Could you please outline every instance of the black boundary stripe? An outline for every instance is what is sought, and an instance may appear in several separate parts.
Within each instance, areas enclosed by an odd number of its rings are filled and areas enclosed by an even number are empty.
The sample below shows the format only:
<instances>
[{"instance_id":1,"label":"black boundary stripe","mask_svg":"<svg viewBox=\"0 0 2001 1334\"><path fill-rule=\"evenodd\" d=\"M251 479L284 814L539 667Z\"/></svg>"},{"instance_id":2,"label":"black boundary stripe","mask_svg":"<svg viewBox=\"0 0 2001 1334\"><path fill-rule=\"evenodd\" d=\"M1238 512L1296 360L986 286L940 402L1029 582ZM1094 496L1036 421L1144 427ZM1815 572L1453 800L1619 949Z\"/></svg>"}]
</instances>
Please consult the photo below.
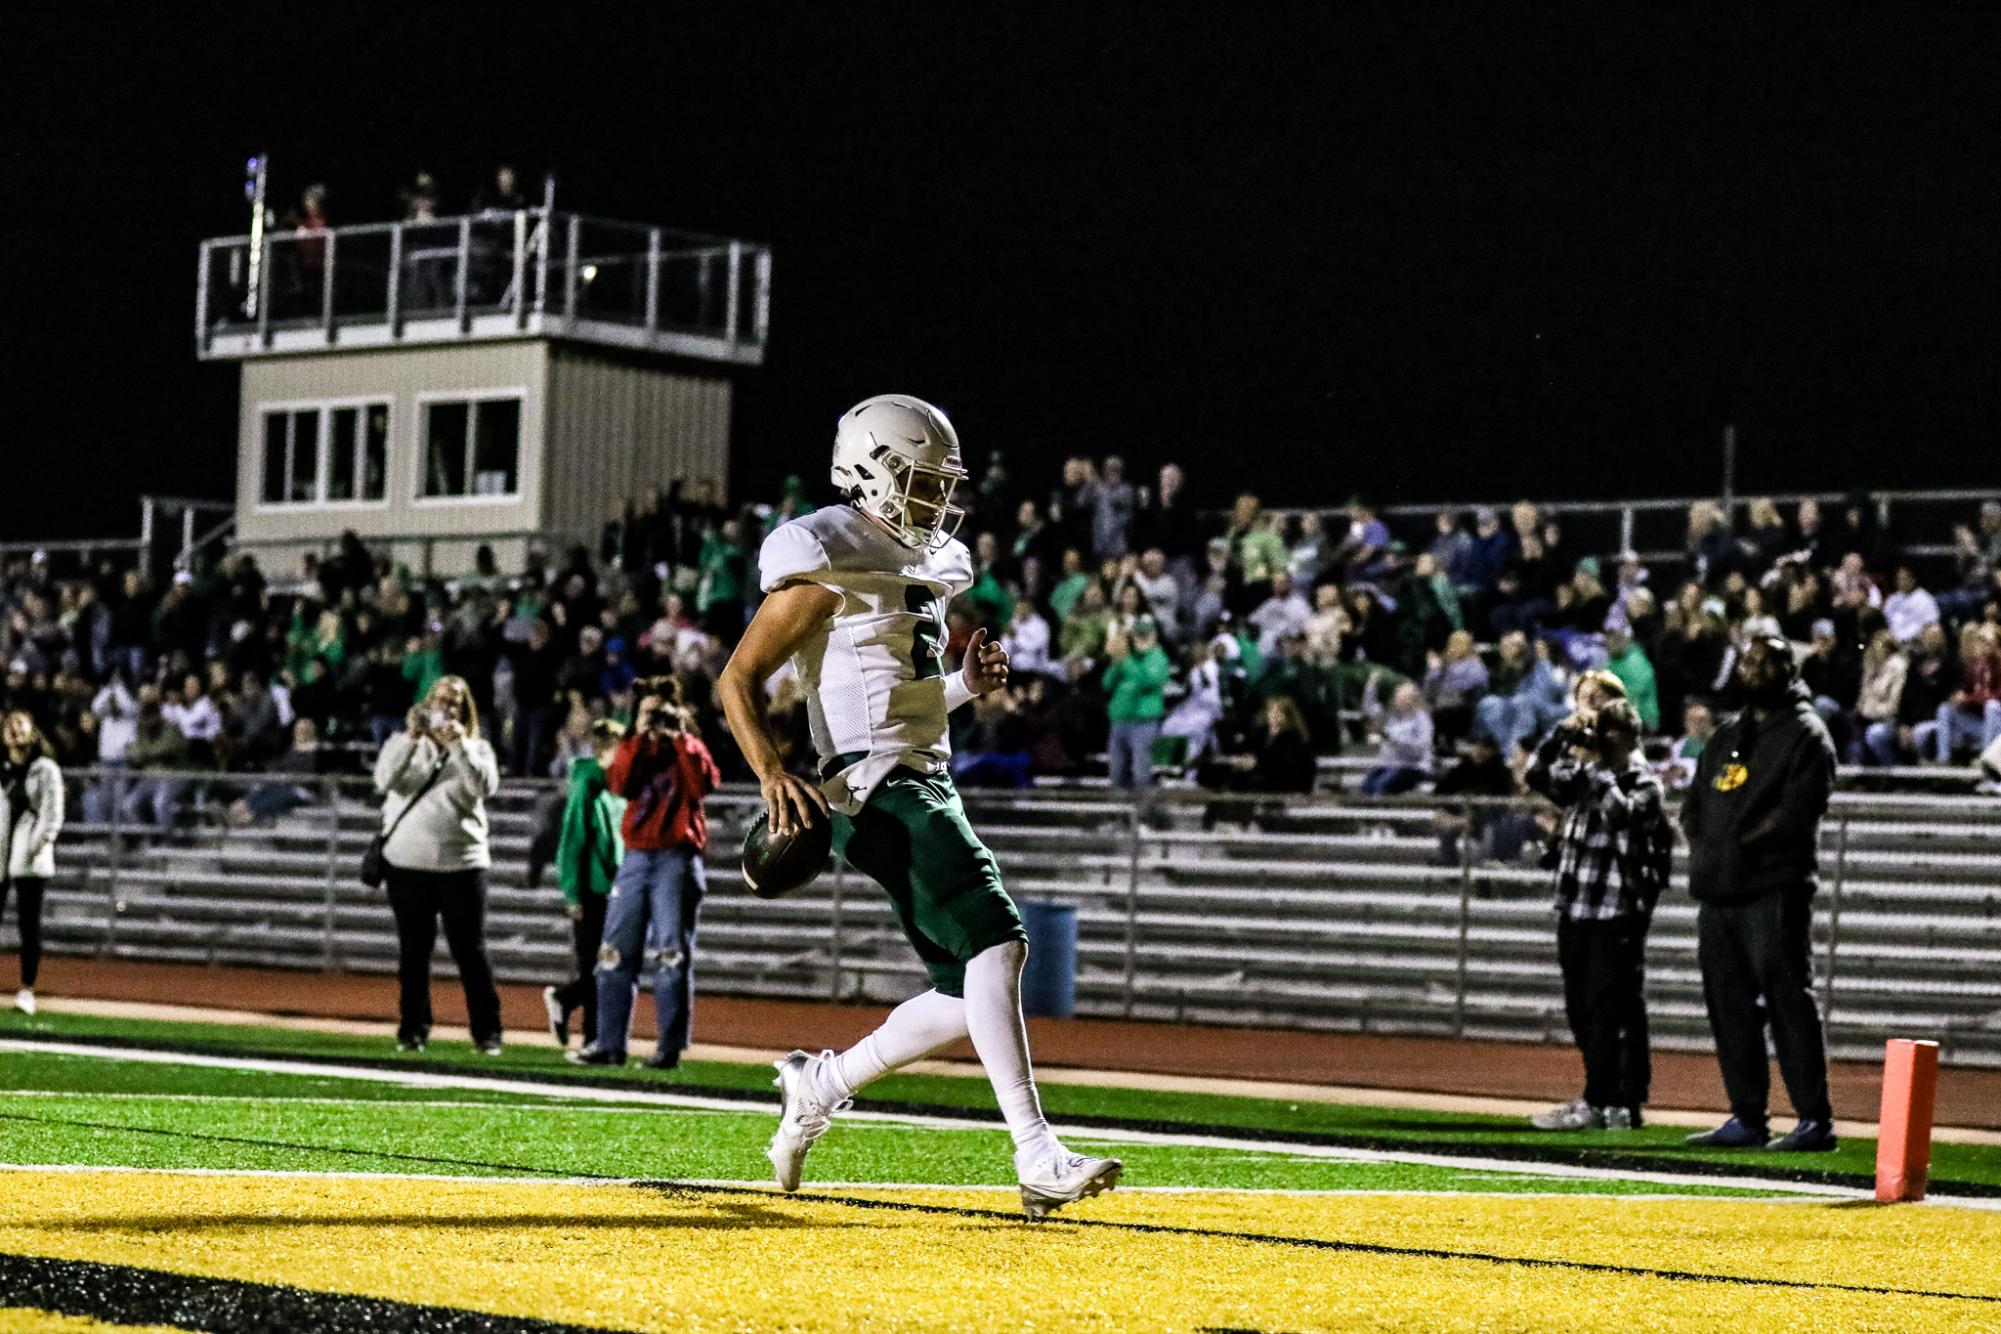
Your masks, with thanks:
<instances>
[{"instance_id":1,"label":"black boundary stripe","mask_svg":"<svg viewBox=\"0 0 2001 1334\"><path fill-rule=\"evenodd\" d=\"M1690 1282L2001 1304L2001 1295L1844 1284L1744 1275L1722 1274L1434 1248L1400 1247L1375 1243L1072 1217L1056 1220L1058 1226L1110 1229L1119 1232L1242 1242L1330 1252L1399 1258L1455 1261ZM0 1113L0 1119L346 1156L383 1161L484 1168L541 1177L620 1181L624 1178L557 1172L522 1164L497 1163L255 1139L158 1128ZM783 1194L764 1188L660 1180L634 1182L635 1187L672 1195L751 1197L775 1202L787 1200L1023 1225L1019 1216L1010 1212L822 1193ZM579 1327L531 1324L522 1329L568 1330ZM437 1326L441 1329L480 1329L484 1326ZM440 1176L441 1181L463 1181L468 1179ZM431 1326L412 1327L427 1334Z\"/></svg>"},{"instance_id":2,"label":"black boundary stripe","mask_svg":"<svg viewBox=\"0 0 2001 1334\"><path fill-rule=\"evenodd\" d=\"M1288 1131L1214 1123L1062 1113L1054 1119L1085 1129L1225 1137L1267 1144L1359 1149L1384 1153L1482 1157L1505 1162L1540 1162L1623 1171L1672 1172L1688 1176L1737 1177L1872 1190L1875 1178L1867 1174L1798 1168L1774 1168L1709 1157L1691 1158L1639 1149L1604 1152L1589 1148L1495 1144L1466 1140L1422 1140L1332 1132ZM0 1033L0 1037L32 1046L57 1043L204 1056L286 1061L303 1065L457 1075L512 1083L554 1083L621 1091L653 1091L744 1103L748 1107L775 1107L776 1097L765 1091L662 1080L645 1082L553 1072L482 1070L445 1062L387 1058L333 1057L214 1044L163 1042L94 1035L73 1036ZM890 1115L951 1118L1003 1124L998 1109L870 1098L867 1110ZM1928 1184L1929 1194L1971 1198L2001 1198L2001 1186L1934 1178Z\"/></svg>"},{"instance_id":3,"label":"black boundary stripe","mask_svg":"<svg viewBox=\"0 0 2001 1334\"><path fill-rule=\"evenodd\" d=\"M101 1263L0 1253L0 1308L31 1308L125 1325L162 1325L214 1334L273 1334L277 1331L371 1334L614 1334L601 1328L355 1295Z\"/></svg>"},{"instance_id":4,"label":"black boundary stripe","mask_svg":"<svg viewBox=\"0 0 2001 1334\"><path fill-rule=\"evenodd\" d=\"M1485 1252L1417 1247L1114 1220L1065 1217L1051 1221L1061 1226L1213 1240L1239 1241L1304 1249L1384 1257L1454 1261L1689 1282L2001 1304L2001 1294L1968 1293L1677 1270L1582 1261L1499 1255ZM822 1193L794 1193L780 1198L860 1208L1019 1223L1019 1215L1002 1211ZM774 1195L772 1191L755 1188L660 1181L635 1184L664 1193Z\"/></svg>"}]
</instances>

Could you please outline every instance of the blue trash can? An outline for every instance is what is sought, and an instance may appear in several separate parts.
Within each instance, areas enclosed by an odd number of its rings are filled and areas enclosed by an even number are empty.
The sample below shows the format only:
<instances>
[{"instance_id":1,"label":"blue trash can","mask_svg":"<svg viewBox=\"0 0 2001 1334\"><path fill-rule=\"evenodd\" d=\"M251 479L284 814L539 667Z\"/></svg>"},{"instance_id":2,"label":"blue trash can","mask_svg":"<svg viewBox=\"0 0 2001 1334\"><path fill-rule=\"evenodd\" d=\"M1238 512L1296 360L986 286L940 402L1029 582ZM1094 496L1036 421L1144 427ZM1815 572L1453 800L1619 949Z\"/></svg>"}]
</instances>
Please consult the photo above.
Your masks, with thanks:
<instances>
[{"instance_id":1,"label":"blue trash can","mask_svg":"<svg viewBox=\"0 0 2001 1334\"><path fill-rule=\"evenodd\" d=\"M1077 911L1074 906L1026 900L1019 905L1028 937L1029 954L1022 978L1021 995L1024 1013L1031 1016L1069 1018L1075 1011L1078 928Z\"/></svg>"}]
</instances>

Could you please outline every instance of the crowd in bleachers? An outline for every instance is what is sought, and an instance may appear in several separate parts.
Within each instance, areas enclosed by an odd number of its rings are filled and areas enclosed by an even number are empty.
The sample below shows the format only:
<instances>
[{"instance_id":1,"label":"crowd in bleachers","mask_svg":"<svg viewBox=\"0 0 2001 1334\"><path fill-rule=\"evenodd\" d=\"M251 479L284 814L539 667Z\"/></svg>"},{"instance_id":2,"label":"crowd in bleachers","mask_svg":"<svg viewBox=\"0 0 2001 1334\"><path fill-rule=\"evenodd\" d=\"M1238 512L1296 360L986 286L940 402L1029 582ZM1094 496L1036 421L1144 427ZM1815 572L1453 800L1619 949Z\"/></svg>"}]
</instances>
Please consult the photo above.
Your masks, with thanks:
<instances>
[{"instance_id":1,"label":"crowd in bleachers","mask_svg":"<svg viewBox=\"0 0 2001 1334\"><path fill-rule=\"evenodd\" d=\"M1219 788L1296 792L1314 784L1315 755L1344 750L1375 756L1367 790L1469 789L1468 774L1504 775L1564 712L1577 674L1603 668L1619 679L1669 763L1685 762L1732 699L1732 662L1750 636L1778 633L1798 645L1804 679L1849 761L1878 765L1956 761L2001 737L2001 502L1988 502L1955 533L1953 577L1928 590L1862 501L1827 514L1810 500L1789 513L1757 500L1739 525L1712 504L1692 507L1683 558L1651 569L1630 554L1577 551L1557 514L1532 505L1438 513L1428 532L1395 532L1363 497L1338 512L1272 510L1253 496L1193 495L1177 465L1135 483L1118 459L1069 459L1054 487L1017 484L999 457L961 491L977 580L950 608L951 659L980 625L1009 647L1016 680L956 717L956 769L965 784L1020 785L1039 776L1105 772L1134 787L1167 770ZM708 689L756 603L758 546L772 527L813 508L807 487L790 477L776 496L730 510L710 483L676 484L633 502L599 540L503 573L485 552L472 574L422 578L350 535L329 555L270 577L241 552L155 580L110 565L62 578L41 558L13 561L0 588L0 703L35 714L65 763L124 765L133 770L327 770L379 745L441 674L463 675L511 774L547 776L587 749L593 720L627 711L636 675L677 673L727 774L742 773ZM800 767L811 764L797 683L778 681L771 701ZM134 813L168 822L175 791L139 783Z\"/></svg>"}]
</instances>

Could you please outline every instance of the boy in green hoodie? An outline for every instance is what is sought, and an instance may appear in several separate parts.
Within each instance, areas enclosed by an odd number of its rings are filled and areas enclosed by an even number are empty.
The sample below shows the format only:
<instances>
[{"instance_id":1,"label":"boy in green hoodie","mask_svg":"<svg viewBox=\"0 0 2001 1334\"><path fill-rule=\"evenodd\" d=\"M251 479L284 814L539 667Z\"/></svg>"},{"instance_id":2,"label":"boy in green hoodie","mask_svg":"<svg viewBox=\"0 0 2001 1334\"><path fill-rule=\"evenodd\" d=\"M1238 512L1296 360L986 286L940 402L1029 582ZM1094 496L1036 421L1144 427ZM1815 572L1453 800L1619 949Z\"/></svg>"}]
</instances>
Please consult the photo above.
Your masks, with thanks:
<instances>
[{"instance_id":1,"label":"boy in green hoodie","mask_svg":"<svg viewBox=\"0 0 2001 1334\"><path fill-rule=\"evenodd\" d=\"M625 853L620 832L626 801L609 790L604 768L627 732L624 724L605 718L591 725L593 755L574 758L555 860L560 885L572 924L576 973L567 984L545 987L543 994L552 1033L561 1046L568 1046L571 1015L581 1007L585 1045L595 1041L597 1012L595 969L602 940L609 890Z\"/></svg>"}]
</instances>

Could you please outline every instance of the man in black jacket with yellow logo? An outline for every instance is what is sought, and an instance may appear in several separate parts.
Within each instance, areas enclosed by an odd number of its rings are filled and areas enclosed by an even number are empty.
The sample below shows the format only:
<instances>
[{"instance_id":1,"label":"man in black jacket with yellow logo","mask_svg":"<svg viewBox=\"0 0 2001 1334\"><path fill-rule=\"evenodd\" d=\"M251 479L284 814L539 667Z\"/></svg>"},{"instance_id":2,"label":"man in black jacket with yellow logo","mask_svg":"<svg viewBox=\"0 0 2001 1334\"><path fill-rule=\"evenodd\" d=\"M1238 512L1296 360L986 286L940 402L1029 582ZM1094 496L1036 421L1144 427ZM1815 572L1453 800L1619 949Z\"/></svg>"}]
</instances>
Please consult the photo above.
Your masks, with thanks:
<instances>
[{"instance_id":1,"label":"man in black jacket with yellow logo","mask_svg":"<svg viewBox=\"0 0 2001 1334\"><path fill-rule=\"evenodd\" d=\"M1752 640L1738 662L1737 677L1748 707L1720 727L1702 753L1681 817L1690 842L1690 889L1699 902L1698 941L1705 1000L1732 1115L1719 1129L1690 1137L1692 1145L1823 1152L1836 1148L1828 1091L1824 1034L1813 990L1811 956L1812 898L1817 888L1818 830L1829 801L1837 760L1831 737L1798 679L1793 652L1785 639ZM1768 1068L1764 1032L1769 1022L1787 1092L1800 1121L1793 1132L1767 1144Z\"/></svg>"}]
</instances>

